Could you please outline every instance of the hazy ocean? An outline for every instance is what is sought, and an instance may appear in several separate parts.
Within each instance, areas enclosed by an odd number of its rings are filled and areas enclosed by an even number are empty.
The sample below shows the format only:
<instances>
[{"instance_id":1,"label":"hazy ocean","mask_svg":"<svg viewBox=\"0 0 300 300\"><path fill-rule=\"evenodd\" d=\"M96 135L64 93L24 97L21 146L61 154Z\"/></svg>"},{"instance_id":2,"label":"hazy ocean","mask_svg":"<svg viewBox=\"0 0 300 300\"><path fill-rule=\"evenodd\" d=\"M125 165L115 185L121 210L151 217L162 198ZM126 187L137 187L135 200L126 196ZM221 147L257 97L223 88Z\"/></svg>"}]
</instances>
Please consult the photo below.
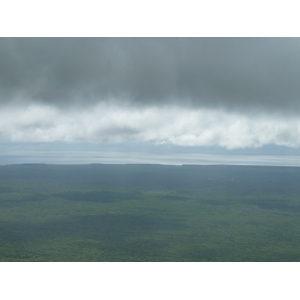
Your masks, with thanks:
<instances>
[{"instance_id":1,"label":"hazy ocean","mask_svg":"<svg viewBox=\"0 0 300 300\"><path fill-rule=\"evenodd\" d=\"M93 163L116 164L124 164L128 163L139 164L154 164L177 165L188 164L211 165L219 164L230 165L250 165L273 166L300 166L300 156L285 156L255 155L227 155L213 154L191 153L164 154L142 153L127 152L97 151L33 151L27 150L23 152L20 150L7 153L0 153L0 164L3 165L9 164L32 163L63 164L86 164Z\"/></svg>"}]
</instances>

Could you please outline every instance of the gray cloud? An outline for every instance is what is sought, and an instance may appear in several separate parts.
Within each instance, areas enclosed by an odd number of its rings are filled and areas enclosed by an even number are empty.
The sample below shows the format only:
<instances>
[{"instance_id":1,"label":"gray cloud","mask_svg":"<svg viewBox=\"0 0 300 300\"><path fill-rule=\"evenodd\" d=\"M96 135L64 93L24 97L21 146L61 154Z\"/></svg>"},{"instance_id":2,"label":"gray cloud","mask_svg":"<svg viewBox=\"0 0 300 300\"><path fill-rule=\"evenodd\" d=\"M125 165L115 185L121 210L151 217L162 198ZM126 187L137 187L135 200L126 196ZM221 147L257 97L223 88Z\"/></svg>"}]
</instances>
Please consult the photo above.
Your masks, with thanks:
<instances>
[{"instance_id":1,"label":"gray cloud","mask_svg":"<svg viewBox=\"0 0 300 300\"><path fill-rule=\"evenodd\" d=\"M239 110L247 113L252 110L262 110L266 113L300 113L300 40L296 38L12 38L0 38L0 100L2 104L10 104L14 102L36 102L63 107L78 105L92 105L111 99L135 105L161 105L173 103L177 105L190 105L198 107L219 108L230 110Z\"/></svg>"},{"instance_id":2,"label":"gray cloud","mask_svg":"<svg viewBox=\"0 0 300 300\"><path fill-rule=\"evenodd\" d=\"M0 38L0 141L27 142L52 142L137 143L201 147L219 147L233 150L273 145L296 148L300 147L300 123L298 117L300 113L300 40L296 38Z\"/></svg>"}]
</instances>

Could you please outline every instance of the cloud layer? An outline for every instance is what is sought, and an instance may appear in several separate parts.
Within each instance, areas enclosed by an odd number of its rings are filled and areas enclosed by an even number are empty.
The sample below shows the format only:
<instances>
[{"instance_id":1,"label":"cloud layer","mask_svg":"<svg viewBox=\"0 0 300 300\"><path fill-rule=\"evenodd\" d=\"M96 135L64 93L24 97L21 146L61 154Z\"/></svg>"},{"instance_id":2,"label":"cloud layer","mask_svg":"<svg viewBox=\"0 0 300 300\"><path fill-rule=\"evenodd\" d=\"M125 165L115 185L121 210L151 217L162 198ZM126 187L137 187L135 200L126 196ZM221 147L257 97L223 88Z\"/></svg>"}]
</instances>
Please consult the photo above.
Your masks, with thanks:
<instances>
[{"instance_id":1,"label":"cloud layer","mask_svg":"<svg viewBox=\"0 0 300 300\"><path fill-rule=\"evenodd\" d=\"M78 141L108 143L139 142L166 143L185 146L218 146L230 149L257 147L269 144L300 147L300 84L300 40L296 38L12 38L1 38L0 49L0 140L42 142L65 141Z\"/></svg>"},{"instance_id":2,"label":"cloud layer","mask_svg":"<svg viewBox=\"0 0 300 300\"><path fill-rule=\"evenodd\" d=\"M2 140L8 140L18 142L51 142L55 141L117 143L132 141L133 142L150 142L158 144L167 143L184 146L218 146L230 149L253 147L258 147L269 144L281 145L291 147L300 147L300 120L296 118L287 119L275 115L271 117L264 114L252 116L226 112L222 110L183 108L179 106L149 107L144 108L128 106L122 106L112 103L101 103L94 106L79 110L75 109L58 109L57 107L37 104L33 104L29 106L9 107L3 108L0 113L0 136Z\"/></svg>"}]
</instances>

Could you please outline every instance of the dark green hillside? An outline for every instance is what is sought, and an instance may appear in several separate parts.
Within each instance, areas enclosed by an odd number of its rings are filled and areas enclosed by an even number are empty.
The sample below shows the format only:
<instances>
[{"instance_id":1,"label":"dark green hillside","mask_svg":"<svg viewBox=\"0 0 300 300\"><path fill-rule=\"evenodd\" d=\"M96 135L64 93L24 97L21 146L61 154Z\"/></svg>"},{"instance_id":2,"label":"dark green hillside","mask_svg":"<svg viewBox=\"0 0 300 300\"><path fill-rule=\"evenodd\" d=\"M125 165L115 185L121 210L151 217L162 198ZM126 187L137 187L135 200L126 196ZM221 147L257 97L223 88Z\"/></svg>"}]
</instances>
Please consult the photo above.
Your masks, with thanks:
<instances>
[{"instance_id":1,"label":"dark green hillside","mask_svg":"<svg viewBox=\"0 0 300 300\"><path fill-rule=\"evenodd\" d=\"M5 261L300 261L300 168L276 167L220 166L173 166L151 165L45 165L25 164L19 165L0 166L0 260Z\"/></svg>"}]
</instances>

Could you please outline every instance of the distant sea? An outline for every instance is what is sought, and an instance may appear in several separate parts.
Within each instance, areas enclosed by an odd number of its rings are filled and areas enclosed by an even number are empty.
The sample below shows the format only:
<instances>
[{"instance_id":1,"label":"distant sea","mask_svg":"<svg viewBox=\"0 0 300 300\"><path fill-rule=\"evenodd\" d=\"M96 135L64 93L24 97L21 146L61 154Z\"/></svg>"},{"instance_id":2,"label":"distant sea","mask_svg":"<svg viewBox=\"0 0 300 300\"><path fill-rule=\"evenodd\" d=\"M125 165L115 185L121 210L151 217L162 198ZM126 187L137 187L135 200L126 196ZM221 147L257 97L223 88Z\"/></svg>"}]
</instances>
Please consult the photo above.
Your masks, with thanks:
<instances>
[{"instance_id":1,"label":"distant sea","mask_svg":"<svg viewBox=\"0 0 300 300\"><path fill-rule=\"evenodd\" d=\"M0 164L3 165L11 164L34 163L59 164L88 164L92 163L115 164L152 164L175 165L189 164L210 165L248 165L271 166L300 166L300 156L291 156L253 155L230 155L193 153L159 154L152 153L130 152L94 151L23 151L19 150L8 153L0 153Z\"/></svg>"}]
</instances>

